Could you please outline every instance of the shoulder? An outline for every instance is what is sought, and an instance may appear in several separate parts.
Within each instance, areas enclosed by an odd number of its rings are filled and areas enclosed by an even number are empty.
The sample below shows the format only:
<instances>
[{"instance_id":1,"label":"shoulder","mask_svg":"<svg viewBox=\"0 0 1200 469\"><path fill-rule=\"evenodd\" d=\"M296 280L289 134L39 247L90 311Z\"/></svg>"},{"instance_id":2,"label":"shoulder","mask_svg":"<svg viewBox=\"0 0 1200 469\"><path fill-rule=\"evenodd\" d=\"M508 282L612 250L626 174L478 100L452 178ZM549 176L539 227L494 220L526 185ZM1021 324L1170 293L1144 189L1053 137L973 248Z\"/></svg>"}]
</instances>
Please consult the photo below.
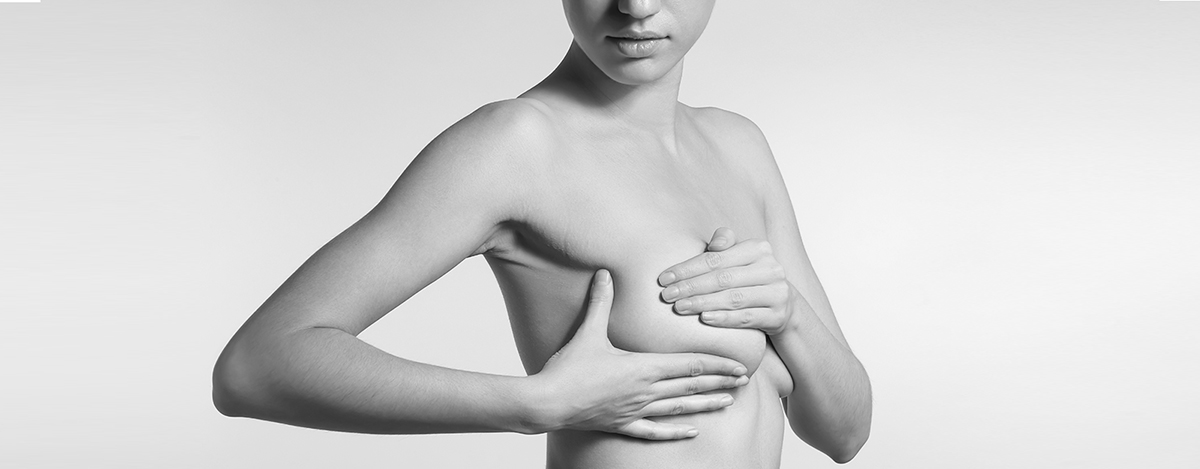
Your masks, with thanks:
<instances>
[{"instance_id":1,"label":"shoulder","mask_svg":"<svg viewBox=\"0 0 1200 469\"><path fill-rule=\"evenodd\" d=\"M752 120L738 113L714 107L692 108L692 115L699 129L727 155L735 166L743 168L756 180L762 180L764 175L778 175L779 170L764 133Z\"/></svg>"},{"instance_id":2,"label":"shoulder","mask_svg":"<svg viewBox=\"0 0 1200 469\"><path fill-rule=\"evenodd\" d=\"M744 168L760 177L765 172L778 172L777 166L764 133L752 120L738 113L714 107L692 108L692 115L699 129L725 153L736 160L736 165Z\"/></svg>"},{"instance_id":3,"label":"shoulder","mask_svg":"<svg viewBox=\"0 0 1200 469\"><path fill-rule=\"evenodd\" d=\"M537 108L538 104L520 98L487 104L452 125L431 141L409 164L385 198L384 205L388 207L406 208L418 204L430 211L438 210L470 213L479 218L499 222L519 215L530 190L529 177L541 168L553 145L555 132L547 115Z\"/></svg>"},{"instance_id":4,"label":"shoulder","mask_svg":"<svg viewBox=\"0 0 1200 469\"><path fill-rule=\"evenodd\" d=\"M538 157L555 141L551 118L544 105L530 99L516 98L486 104L454 124L437 137L422 153L430 153L453 158L467 158L473 160L497 160Z\"/></svg>"},{"instance_id":5,"label":"shoulder","mask_svg":"<svg viewBox=\"0 0 1200 469\"><path fill-rule=\"evenodd\" d=\"M426 178L431 177L459 186L470 184L486 187L507 187L516 184L524 173L542 166L556 142L556 133L548 114L539 108L539 103L520 98L486 104L450 126L426 146L409 165L401 179L407 176Z\"/></svg>"},{"instance_id":6,"label":"shoulder","mask_svg":"<svg viewBox=\"0 0 1200 469\"><path fill-rule=\"evenodd\" d=\"M727 139L733 139L742 144L747 144L764 149L769 149L765 136L759 127L750 119L738 113L715 107L706 107L702 108L692 108L692 113L698 124L706 130Z\"/></svg>"}]
</instances>

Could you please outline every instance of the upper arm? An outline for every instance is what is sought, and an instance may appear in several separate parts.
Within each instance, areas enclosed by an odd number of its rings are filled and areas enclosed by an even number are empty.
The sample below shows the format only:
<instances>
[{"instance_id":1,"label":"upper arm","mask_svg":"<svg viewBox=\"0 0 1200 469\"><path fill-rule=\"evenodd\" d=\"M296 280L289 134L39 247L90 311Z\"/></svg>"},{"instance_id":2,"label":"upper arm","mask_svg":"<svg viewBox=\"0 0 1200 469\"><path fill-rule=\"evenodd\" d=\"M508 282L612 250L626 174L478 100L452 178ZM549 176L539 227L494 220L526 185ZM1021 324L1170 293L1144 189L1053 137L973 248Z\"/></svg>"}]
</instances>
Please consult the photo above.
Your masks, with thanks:
<instances>
[{"instance_id":1,"label":"upper arm","mask_svg":"<svg viewBox=\"0 0 1200 469\"><path fill-rule=\"evenodd\" d=\"M487 105L443 132L416 157L380 202L371 211L316 252L260 308L246 325L258 332L283 333L314 327L338 328L355 335L472 254L480 253L502 222L520 215L525 198L515 176L527 166L518 163L542 151L541 113L527 104L509 101Z\"/></svg>"},{"instance_id":2,"label":"upper arm","mask_svg":"<svg viewBox=\"0 0 1200 469\"><path fill-rule=\"evenodd\" d=\"M827 296L818 278L804 247L794 209L781 173L763 133L753 122L734 113L730 118L734 121L734 127L740 129L744 140L743 145L754 149L752 158L746 158L757 186L761 188L768 240L772 246L775 257L784 267L788 281L799 291L834 337L844 345L848 345L835 316Z\"/></svg>"}]
</instances>

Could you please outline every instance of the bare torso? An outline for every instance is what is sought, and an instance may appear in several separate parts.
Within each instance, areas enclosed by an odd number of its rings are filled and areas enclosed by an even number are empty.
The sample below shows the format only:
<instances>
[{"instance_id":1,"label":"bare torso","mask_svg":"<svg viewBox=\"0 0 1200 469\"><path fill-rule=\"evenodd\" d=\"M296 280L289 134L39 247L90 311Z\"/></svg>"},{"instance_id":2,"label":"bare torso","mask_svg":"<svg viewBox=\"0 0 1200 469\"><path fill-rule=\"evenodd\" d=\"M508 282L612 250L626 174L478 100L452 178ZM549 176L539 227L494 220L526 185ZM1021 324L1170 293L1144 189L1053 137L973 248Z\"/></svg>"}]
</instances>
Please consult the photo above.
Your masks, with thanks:
<instances>
[{"instance_id":1,"label":"bare torso","mask_svg":"<svg viewBox=\"0 0 1200 469\"><path fill-rule=\"evenodd\" d=\"M502 431L548 434L549 468L778 468L783 436L783 395L794 434L839 462L849 461L867 439L870 422L869 378L848 347L804 249L784 182L761 132L751 121L720 109L694 109L678 103L683 56L702 30L714 2L624 2L564 1L576 40L554 73L517 99L486 105L444 131L413 160L377 206L315 253L246 321L223 351L214 370L214 403L225 414L342 431L409 434ZM484 255L492 267L503 294L527 379L454 370L390 356L355 336L471 255ZM713 248L752 254L749 263L689 268L666 289L678 303L663 302L657 276L685 261L696 262L719 227L729 227L739 241ZM703 297L729 310L724 312L698 311ZM714 388L713 396L684 396Z\"/></svg>"},{"instance_id":2,"label":"bare torso","mask_svg":"<svg viewBox=\"0 0 1200 469\"><path fill-rule=\"evenodd\" d=\"M762 157L760 148L748 148L729 125L725 111L689 108L680 104L675 152L647 134L553 103L524 99L552 121L553 156L546 167L529 168L524 219L505 224L489 241L485 255L503 291L521 358L528 373L536 373L572 336L583 312L589 281L596 269L605 268L613 273L615 295L609 326L610 341L619 348L642 352L701 352L733 358L749 367L752 382L732 392L736 404L721 411L655 419L686 422L700 429L698 438L666 442L646 441L607 433L566 431L552 433L548 439L548 467L578 468L651 467L701 467L744 468L778 467L784 417L779 398L791 390L791 377L762 332L748 329L722 329L702 324L696 316L679 316L659 296L658 274L672 265L702 252L714 229L725 225L744 237L766 238L765 210L752 173L740 159Z\"/></svg>"}]
</instances>

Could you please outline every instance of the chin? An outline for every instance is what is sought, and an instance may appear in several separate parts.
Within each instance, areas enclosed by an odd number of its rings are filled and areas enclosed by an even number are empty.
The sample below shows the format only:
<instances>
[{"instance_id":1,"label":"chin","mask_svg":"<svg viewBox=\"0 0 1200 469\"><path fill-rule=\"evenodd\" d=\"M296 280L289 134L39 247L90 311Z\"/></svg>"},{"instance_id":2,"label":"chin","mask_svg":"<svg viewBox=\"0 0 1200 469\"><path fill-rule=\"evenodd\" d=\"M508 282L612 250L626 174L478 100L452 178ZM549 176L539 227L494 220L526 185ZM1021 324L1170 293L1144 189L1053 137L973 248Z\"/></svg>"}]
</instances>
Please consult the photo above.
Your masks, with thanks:
<instances>
[{"instance_id":1,"label":"chin","mask_svg":"<svg viewBox=\"0 0 1200 469\"><path fill-rule=\"evenodd\" d=\"M666 63L666 60L655 58L647 58L610 65L601 69L609 78L621 84L633 86L656 82L671 72L678 62Z\"/></svg>"}]
</instances>

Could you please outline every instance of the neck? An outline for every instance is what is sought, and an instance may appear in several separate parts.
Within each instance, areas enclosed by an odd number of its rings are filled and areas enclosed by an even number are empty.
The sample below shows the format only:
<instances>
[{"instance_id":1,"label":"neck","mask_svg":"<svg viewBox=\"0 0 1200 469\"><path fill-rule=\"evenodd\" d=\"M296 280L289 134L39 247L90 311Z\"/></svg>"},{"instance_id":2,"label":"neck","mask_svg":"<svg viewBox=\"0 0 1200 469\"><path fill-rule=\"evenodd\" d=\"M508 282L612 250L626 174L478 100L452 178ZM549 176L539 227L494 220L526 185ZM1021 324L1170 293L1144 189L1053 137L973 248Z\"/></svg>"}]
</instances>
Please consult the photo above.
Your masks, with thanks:
<instances>
[{"instance_id":1,"label":"neck","mask_svg":"<svg viewBox=\"0 0 1200 469\"><path fill-rule=\"evenodd\" d=\"M623 84L613 80L595 65L576 44L572 44L567 54L554 73L585 89L590 99L589 104L634 128L655 134L673 149L674 145L678 106L678 96L682 76L683 62L679 62L664 76L652 82L632 85Z\"/></svg>"}]
</instances>

